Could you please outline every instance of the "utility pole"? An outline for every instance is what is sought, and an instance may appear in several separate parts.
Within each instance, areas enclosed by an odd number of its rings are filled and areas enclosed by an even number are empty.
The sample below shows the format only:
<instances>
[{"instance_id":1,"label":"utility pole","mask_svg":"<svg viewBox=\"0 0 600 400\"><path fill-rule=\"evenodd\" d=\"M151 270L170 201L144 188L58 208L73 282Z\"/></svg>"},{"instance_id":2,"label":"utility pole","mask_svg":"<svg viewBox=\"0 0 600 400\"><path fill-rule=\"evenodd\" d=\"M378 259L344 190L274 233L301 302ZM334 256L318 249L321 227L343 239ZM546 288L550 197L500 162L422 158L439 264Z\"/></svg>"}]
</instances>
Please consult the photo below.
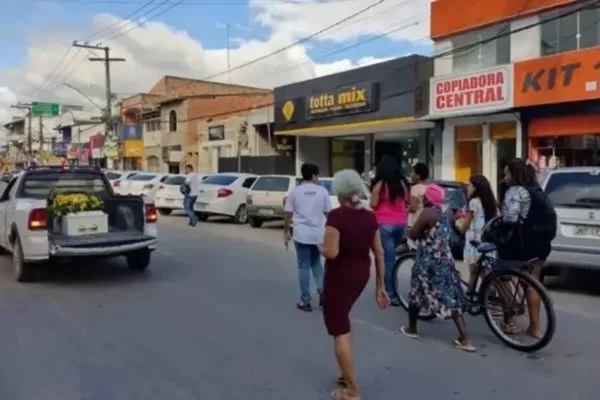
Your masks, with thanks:
<instances>
[{"instance_id":1,"label":"utility pole","mask_svg":"<svg viewBox=\"0 0 600 400\"><path fill-rule=\"evenodd\" d=\"M106 136L108 136L113 132L112 119L112 96L111 83L110 62L122 62L127 61L123 58L110 57L110 48L107 46L90 45L86 43L79 43L75 40L73 43L73 47L83 48L91 50L100 50L104 51L104 57L90 57L88 61L97 62L103 62L105 67L106 93L106 105L105 116Z\"/></svg>"},{"instance_id":2,"label":"utility pole","mask_svg":"<svg viewBox=\"0 0 600 400\"><path fill-rule=\"evenodd\" d=\"M43 117L41 114L39 117L39 142L40 140L39 147L39 153L40 161L42 157L43 145L44 138L43 131Z\"/></svg>"},{"instance_id":3,"label":"utility pole","mask_svg":"<svg viewBox=\"0 0 600 400\"><path fill-rule=\"evenodd\" d=\"M28 111L27 117L28 133L28 147L27 151L29 164L31 164L33 151L32 150L32 107L30 103L19 103L16 105L11 105L11 108L23 109Z\"/></svg>"}]
</instances>

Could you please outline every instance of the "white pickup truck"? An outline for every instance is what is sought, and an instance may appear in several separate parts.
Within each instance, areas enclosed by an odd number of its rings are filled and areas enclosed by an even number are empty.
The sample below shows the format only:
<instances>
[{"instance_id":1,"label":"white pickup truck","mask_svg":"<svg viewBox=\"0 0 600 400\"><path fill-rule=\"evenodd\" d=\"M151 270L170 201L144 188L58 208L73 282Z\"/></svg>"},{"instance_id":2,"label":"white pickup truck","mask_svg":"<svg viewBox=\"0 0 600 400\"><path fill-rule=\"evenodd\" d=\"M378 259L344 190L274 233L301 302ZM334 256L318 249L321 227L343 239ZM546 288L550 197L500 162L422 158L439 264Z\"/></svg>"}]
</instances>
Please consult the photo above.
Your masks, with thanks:
<instances>
[{"instance_id":1,"label":"white pickup truck","mask_svg":"<svg viewBox=\"0 0 600 400\"><path fill-rule=\"evenodd\" d=\"M61 258L65 259L126 256L129 268L133 270L144 271L150 263L151 253L156 247L158 239L157 224L158 215L154 204L145 200L140 196L123 196L115 195L105 175L97 167L77 167L70 169L55 167L36 167L22 172L12 177L0 197L0 247L12 254L12 263L15 279L20 282L32 281L35 277L36 269L53 260ZM52 194L75 191L97 195L104 203L104 211L108 216L108 232L75 236L68 236L53 227L54 217L48 209L48 203Z\"/></svg>"}]
</instances>

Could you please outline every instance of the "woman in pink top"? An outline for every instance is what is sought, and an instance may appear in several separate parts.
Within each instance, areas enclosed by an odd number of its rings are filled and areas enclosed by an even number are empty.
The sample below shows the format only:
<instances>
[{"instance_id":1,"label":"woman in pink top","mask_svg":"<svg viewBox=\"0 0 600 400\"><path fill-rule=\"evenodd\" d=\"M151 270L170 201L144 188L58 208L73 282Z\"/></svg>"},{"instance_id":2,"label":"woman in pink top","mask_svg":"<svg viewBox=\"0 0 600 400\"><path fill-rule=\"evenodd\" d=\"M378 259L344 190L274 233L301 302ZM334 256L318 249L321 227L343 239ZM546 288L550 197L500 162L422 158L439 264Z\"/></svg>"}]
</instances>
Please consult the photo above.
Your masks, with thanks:
<instances>
[{"instance_id":1,"label":"woman in pink top","mask_svg":"<svg viewBox=\"0 0 600 400\"><path fill-rule=\"evenodd\" d=\"M390 298L390 305L398 307L400 303L395 286L395 280L393 274L393 270L396 254L396 247L404 237L408 219L410 195L408 180L404 177L399 163L392 156L384 156L377 166L375 179L373 181L371 199L371 206L375 214L379 228L384 252L385 275L384 280L387 293Z\"/></svg>"}]
</instances>

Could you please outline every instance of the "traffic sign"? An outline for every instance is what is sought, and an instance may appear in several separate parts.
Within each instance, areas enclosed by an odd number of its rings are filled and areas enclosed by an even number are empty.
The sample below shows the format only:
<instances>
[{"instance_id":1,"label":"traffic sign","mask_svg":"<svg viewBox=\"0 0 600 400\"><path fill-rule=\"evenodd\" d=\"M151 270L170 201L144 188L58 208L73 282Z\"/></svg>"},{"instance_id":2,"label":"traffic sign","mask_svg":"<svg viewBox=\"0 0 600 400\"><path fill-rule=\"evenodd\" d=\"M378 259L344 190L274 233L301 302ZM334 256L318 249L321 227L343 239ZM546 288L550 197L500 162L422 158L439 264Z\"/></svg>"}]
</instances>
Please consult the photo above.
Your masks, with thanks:
<instances>
[{"instance_id":1,"label":"traffic sign","mask_svg":"<svg viewBox=\"0 0 600 400\"><path fill-rule=\"evenodd\" d=\"M56 103L32 102L31 107L32 115L37 116L59 116L61 108L60 104Z\"/></svg>"}]
</instances>

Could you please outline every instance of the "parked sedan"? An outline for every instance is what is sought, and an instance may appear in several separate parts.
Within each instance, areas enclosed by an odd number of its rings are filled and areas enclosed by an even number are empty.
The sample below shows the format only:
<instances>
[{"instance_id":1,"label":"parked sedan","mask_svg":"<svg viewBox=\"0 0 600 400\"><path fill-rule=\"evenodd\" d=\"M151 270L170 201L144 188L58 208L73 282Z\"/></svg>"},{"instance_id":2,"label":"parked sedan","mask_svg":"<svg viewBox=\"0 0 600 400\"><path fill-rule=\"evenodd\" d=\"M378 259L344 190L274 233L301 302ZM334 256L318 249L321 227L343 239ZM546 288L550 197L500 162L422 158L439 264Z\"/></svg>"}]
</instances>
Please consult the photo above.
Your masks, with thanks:
<instances>
[{"instance_id":1,"label":"parked sedan","mask_svg":"<svg viewBox=\"0 0 600 400\"><path fill-rule=\"evenodd\" d=\"M169 174L153 173L139 172L125 180L121 181L119 188L119 193L126 195L139 195L151 198L154 193L154 189L158 189L159 185L168 178Z\"/></svg>"},{"instance_id":2,"label":"parked sedan","mask_svg":"<svg viewBox=\"0 0 600 400\"><path fill-rule=\"evenodd\" d=\"M257 175L241 173L219 173L204 180L199 189L199 194L195 205L195 209L200 220L205 220L211 216L224 216L231 217L237 224L245 224L248 220L248 215L246 207L246 199L250 188L258 177Z\"/></svg>"},{"instance_id":3,"label":"parked sedan","mask_svg":"<svg viewBox=\"0 0 600 400\"><path fill-rule=\"evenodd\" d=\"M155 204L159 212L163 215L169 215L175 210L182 210L184 197L180 190L181 185L183 185L185 181L185 175L172 175L167 177L157 189L154 198ZM211 175L198 175L199 182L202 182Z\"/></svg>"},{"instance_id":4,"label":"parked sedan","mask_svg":"<svg viewBox=\"0 0 600 400\"><path fill-rule=\"evenodd\" d=\"M122 182L132 177L141 171L125 171L109 170L105 170L104 173L112 186L115 193L118 194L120 193L120 187Z\"/></svg>"}]
</instances>

